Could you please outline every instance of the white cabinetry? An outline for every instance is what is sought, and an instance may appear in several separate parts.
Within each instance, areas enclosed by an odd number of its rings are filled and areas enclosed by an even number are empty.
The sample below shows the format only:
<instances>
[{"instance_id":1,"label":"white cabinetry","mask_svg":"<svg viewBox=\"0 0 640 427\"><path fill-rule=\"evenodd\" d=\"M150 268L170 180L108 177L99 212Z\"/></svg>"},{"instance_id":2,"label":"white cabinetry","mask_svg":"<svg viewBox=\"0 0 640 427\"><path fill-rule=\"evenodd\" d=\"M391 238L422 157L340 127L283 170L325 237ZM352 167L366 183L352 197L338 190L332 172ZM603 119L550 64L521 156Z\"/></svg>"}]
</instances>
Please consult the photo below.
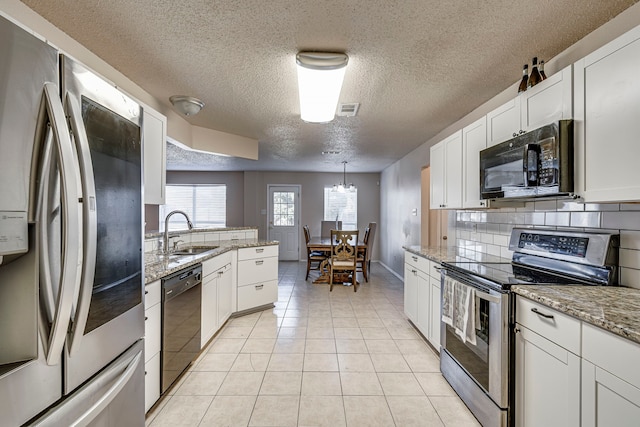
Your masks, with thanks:
<instances>
[{"instance_id":1,"label":"white cabinetry","mask_svg":"<svg viewBox=\"0 0 640 427\"><path fill-rule=\"evenodd\" d=\"M582 333L583 340L582 391L582 423L583 427L630 426L637 426L640 419L640 372L637 367L637 362L640 358L640 346L632 342L590 325L584 323Z\"/></svg>"},{"instance_id":2,"label":"white cabinetry","mask_svg":"<svg viewBox=\"0 0 640 427\"><path fill-rule=\"evenodd\" d=\"M161 339L161 281L158 280L145 286L145 297L144 301L145 313L145 412L148 411L159 398L160 394L160 361Z\"/></svg>"},{"instance_id":3,"label":"white cabinetry","mask_svg":"<svg viewBox=\"0 0 640 427\"><path fill-rule=\"evenodd\" d=\"M431 177L430 182L430 205L431 209L457 209L462 207L462 129L439 143L431 147L430 152Z\"/></svg>"},{"instance_id":4,"label":"white cabinetry","mask_svg":"<svg viewBox=\"0 0 640 427\"><path fill-rule=\"evenodd\" d=\"M537 85L520 94L513 99L487 114L487 147L503 142L516 136L561 119L571 119L573 114L572 103L572 68L568 66Z\"/></svg>"},{"instance_id":5,"label":"white cabinetry","mask_svg":"<svg viewBox=\"0 0 640 427\"><path fill-rule=\"evenodd\" d=\"M241 248L238 250L237 273L237 311L241 311L250 309L264 305L274 303L278 298L278 291L277 287L278 279L278 245L270 245L261 247Z\"/></svg>"},{"instance_id":6,"label":"white cabinetry","mask_svg":"<svg viewBox=\"0 0 640 427\"><path fill-rule=\"evenodd\" d=\"M576 191L588 202L616 202L640 200L640 182L637 171L640 154L640 145L637 138L640 133L640 122L638 114L640 108L640 26L632 30L585 57L574 65L575 74L576 162Z\"/></svg>"},{"instance_id":7,"label":"white cabinetry","mask_svg":"<svg viewBox=\"0 0 640 427\"><path fill-rule=\"evenodd\" d=\"M486 201L480 199L480 170L479 155L480 151L486 148L487 135L486 126L486 116L482 118L462 129L463 161L463 177L464 181L463 192L463 208L486 208Z\"/></svg>"},{"instance_id":8,"label":"white cabinetry","mask_svg":"<svg viewBox=\"0 0 640 427\"><path fill-rule=\"evenodd\" d=\"M418 256L407 251L405 255L404 298L404 310L406 315L429 342L439 351L440 347L440 324L441 320L440 297L440 278L438 269L440 265L423 257Z\"/></svg>"},{"instance_id":9,"label":"white cabinetry","mask_svg":"<svg viewBox=\"0 0 640 427\"><path fill-rule=\"evenodd\" d=\"M232 260L231 253L227 252L203 262L202 296L201 311L201 347L202 349L215 334L228 318L231 312L233 284L231 279L232 273Z\"/></svg>"},{"instance_id":10,"label":"white cabinetry","mask_svg":"<svg viewBox=\"0 0 640 427\"><path fill-rule=\"evenodd\" d=\"M142 132L143 136L144 180L144 200L145 204L154 204L159 205L165 203L166 165L166 130L167 122L166 117L146 106L143 109L143 119Z\"/></svg>"},{"instance_id":11,"label":"white cabinetry","mask_svg":"<svg viewBox=\"0 0 640 427\"><path fill-rule=\"evenodd\" d=\"M580 340L581 322L554 310L518 296L516 300L516 333L515 414L516 426L522 427L531 426L580 426Z\"/></svg>"}]
</instances>

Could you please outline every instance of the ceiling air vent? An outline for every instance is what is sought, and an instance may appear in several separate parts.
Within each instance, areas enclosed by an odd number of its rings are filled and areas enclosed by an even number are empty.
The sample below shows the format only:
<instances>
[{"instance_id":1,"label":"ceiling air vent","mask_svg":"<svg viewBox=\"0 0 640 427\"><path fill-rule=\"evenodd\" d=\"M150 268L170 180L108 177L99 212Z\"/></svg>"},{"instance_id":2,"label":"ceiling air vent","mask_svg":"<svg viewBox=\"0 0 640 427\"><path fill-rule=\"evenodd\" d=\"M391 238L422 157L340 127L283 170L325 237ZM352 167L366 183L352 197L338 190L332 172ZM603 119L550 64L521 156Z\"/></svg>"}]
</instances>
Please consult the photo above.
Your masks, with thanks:
<instances>
[{"instance_id":1,"label":"ceiling air vent","mask_svg":"<svg viewBox=\"0 0 640 427\"><path fill-rule=\"evenodd\" d=\"M359 103L351 103L347 104L340 104L337 113L338 116L354 117L357 113L359 108Z\"/></svg>"}]
</instances>

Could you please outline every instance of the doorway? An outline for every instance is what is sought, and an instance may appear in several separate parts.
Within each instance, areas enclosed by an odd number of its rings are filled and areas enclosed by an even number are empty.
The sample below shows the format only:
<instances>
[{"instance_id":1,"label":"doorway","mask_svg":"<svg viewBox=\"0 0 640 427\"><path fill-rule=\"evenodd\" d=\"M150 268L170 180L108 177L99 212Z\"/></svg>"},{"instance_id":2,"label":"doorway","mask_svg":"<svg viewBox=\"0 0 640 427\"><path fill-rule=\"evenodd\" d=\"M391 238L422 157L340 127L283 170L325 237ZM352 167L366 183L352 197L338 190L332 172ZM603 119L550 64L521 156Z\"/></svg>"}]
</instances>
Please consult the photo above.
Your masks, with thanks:
<instances>
[{"instance_id":1,"label":"doorway","mask_svg":"<svg viewBox=\"0 0 640 427\"><path fill-rule=\"evenodd\" d=\"M284 261L297 261L299 258L300 226L300 201L301 185L274 185L268 184L268 240L279 240L279 260Z\"/></svg>"}]
</instances>

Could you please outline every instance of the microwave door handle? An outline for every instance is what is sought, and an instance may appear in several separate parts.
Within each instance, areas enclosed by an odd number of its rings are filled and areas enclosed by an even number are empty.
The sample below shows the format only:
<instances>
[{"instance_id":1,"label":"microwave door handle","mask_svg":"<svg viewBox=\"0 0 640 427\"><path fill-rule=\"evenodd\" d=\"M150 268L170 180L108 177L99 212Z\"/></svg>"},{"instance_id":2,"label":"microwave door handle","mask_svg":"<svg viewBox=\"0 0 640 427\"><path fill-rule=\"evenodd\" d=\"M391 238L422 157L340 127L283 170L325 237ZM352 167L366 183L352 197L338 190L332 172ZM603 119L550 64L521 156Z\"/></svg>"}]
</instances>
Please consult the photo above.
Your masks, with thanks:
<instances>
[{"instance_id":1,"label":"microwave door handle","mask_svg":"<svg viewBox=\"0 0 640 427\"><path fill-rule=\"evenodd\" d=\"M62 228L62 246L60 282L56 304L48 339L48 352L46 359L48 365L56 365L60 362L73 307L74 294L79 282L78 270L82 260L79 248L81 241L81 215L79 209L79 201L77 169L70 136L61 100L58 96L58 86L47 82L44 86L44 100L54 138L59 164L61 183ZM47 256L48 248L40 256ZM41 230L47 224L40 224ZM43 218L48 212L42 212Z\"/></svg>"},{"instance_id":2,"label":"microwave door handle","mask_svg":"<svg viewBox=\"0 0 640 427\"><path fill-rule=\"evenodd\" d=\"M83 224L82 234L83 238L82 270L78 300L75 316L72 326L69 352L72 357L79 347L87 322L93 287L96 261L97 241L97 223L95 182L92 163L87 134L82 119L80 105L77 98L72 93L67 93L65 102L72 134L74 139L79 164L83 198L82 208Z\"/></svg>"}]
</instances>

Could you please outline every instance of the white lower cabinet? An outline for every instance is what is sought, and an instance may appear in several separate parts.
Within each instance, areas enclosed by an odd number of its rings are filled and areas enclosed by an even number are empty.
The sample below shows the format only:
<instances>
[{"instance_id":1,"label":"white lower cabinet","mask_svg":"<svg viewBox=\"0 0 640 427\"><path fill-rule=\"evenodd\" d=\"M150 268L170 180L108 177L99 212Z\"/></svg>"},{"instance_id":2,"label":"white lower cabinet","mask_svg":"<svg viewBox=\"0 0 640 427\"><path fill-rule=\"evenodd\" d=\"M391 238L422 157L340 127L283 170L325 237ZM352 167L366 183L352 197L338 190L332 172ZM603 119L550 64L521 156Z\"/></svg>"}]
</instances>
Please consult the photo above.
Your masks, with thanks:
<instances>
[{"instance_id":1,"label":"white lower cabinet","mask_svg":"<svg viewBox=\"0 0 640 427\"><path fill-rule=\"evenodd\" d=\"M517 295L516 300L516 320L515 425L519 427L538 426L629 427L639 425L640 415L640 372L637 368L637 362L640 358L640 345L599 328Z\"/></svg>"},{"instance_id":2,"label":"white lower cabinet","mask_svg":"<svg viewBox=\"0 0 640 427\"><path fill-rule=\"evenodd\" d=\"M405 252L404 287L404 312L422 334L439 353L440 347L440 331L441 319L440 296L440 281L439 270L440 264L408 252Z\"/></svg>"},{"instance_id":3,"label":"white lower cabinet","mask_svg":"<svg viewBox=\"0 0 640 427\"><path fill-rule=\"evenodd\" d=\"M228 263L218 272L217 295L217 301L218 327L222 327L233 311L233 292L234 290L232 278L232 264Z\"/></svg>"},{"instance_id":4,"label":"white lower cabinet","mask_svg":"<svg viewBox=\"0 0 640 427\"><path fill-rule=\"evenodd\" d=\"M203 278L202 284L201 303L201 348L204 348L208 342L214 335L218 328L218 303L217 299L218 277L217 273L214 272L208 276Z\"/></svg>"},{"instance_id":5,"label":"white lower cabinet","mask_svg":"<svg viewBox=\"0 0 640 427\"><path fill-rule=\"evenodd\" d=\"M582 426L587 427L604 427L608 426L625 427L638 426L640 422L640 373L636 365L640 359L640 345L621 338L598 328L584 324L583 329L582 401Z\"/></svg>"},{"instance_id":6,"label":"white lower cabinet","mask_svg":"<svg viewBox=\"0 0 640 427\"><path fill-rule=\"evenodd\" d=\"M238 250L237 269L237 311L242 311L273 303L277 301L278 297L278 245L270 245L261 247L242 248Z\"/></svg>"},{"instance_id":7,"label":"white lower cabinet","mask_svg":"<svg viewBox=\"0 0 640 427\"><path fill-rule=\"evenodd\" d=\"M145 412L149 410L160 397L160 361L161 339L161 281L158 280L145 286L145 298L144 302L145 312Z\"/></svg>"}]
</instances>

